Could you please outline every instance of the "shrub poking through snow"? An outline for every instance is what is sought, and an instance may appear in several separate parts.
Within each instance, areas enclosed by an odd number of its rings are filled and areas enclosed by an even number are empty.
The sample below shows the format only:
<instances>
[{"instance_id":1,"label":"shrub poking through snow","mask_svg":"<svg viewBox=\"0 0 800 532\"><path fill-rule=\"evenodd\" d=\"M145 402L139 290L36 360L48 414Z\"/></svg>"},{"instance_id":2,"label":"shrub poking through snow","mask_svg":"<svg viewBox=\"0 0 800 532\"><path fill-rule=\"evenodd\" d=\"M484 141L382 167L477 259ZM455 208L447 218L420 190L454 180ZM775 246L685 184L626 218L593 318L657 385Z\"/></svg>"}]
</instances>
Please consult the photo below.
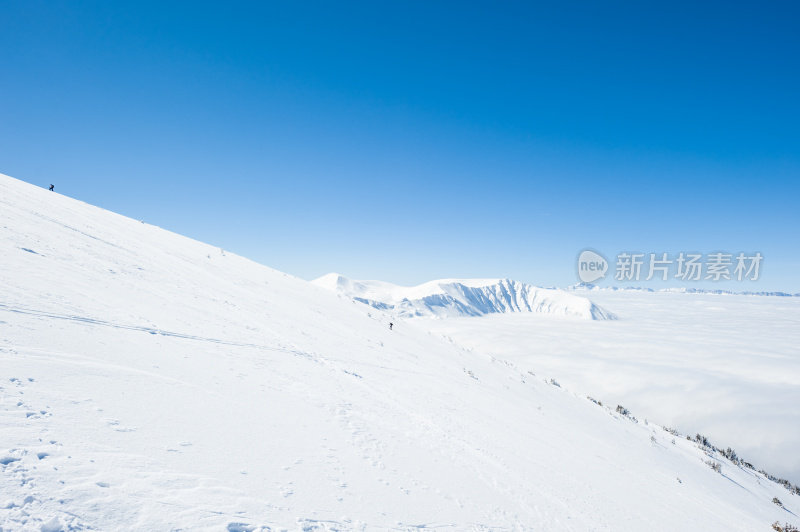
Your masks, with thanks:
<instances>
[{"instance_id":1,"label":"shrub poking through snow","mask_svg":"<svg viewBox=\"0 0 800 532\"><path fill-rule=\"evenodd\" d=\"M754 465L739 458L735 451L729 447L724 450L716 448L706 437L698 433L694 439L687 435L687 440L696 442L710 457L712 453L718 452L723 456L729 460L735 465L755 470ZM793 494L800 495L800 486L792 484L790 481L770 474L762 469L757 471L762 474L769 480L781 485Z\"/></svg>"},{"instance_id":2,"label":"shrub poking through snow","mask_svg":"<svg viewBox=\"0 0 800 532\"><path fill-rule=\"evenodd\" d=\"M721 451L722 455L733 463L737 465L740 465L740 460L737 455L735 451L728 447L725 451Z\"/></svg>"},{"instance_id":3,"label":"shrub poking through snow","mask_svg":"<svg viewBox=\"0 0 800 532\"><path fill-rule=\"evenodd\" d=\"M465 368L463 368L463 371L471 378L477 381L479 381L478 377L476 376L472 370L468 370Z\"/></svg>"},{"instance_id":4,"label":"shrub poking through snow","mask_svg":"<svg viewBox=\"0 0 800 532\"><path fill-rule=\"evenodd\" d=\"M616 412L629 419L633 421L638 423L638 421L632 414L628 409L621 405L617 405Z\"/></svg>"},{"instance_id":5,"label":"shrub poking through snow","mask_svg":"<svg viewBox=\"0 0 800 532\"><path fill-rule=\"evenodd\" d=\"M712 450L712 451L716 451L717 450L710 442L705 436L698 433L695 437L695 440L700 446L708 448Z\"/></svg>"},{"instance_id":6,"label":"shrub poking through snow","mask_svg":"<svg viewBox=\"0 0 800 532\"><path fill-rule=\"evenodd\" d=\"M777 477L768 473L761 468L758 472L764 475L768 479L783 486L792 493L796 495L800 495L800 486L794 485L789 481L785 479Z\"/></svg>"},{"instance_id":7,"label":"shrub poking through snow","mask_svg":"<svg viewBox=\"0 0 800 532\"><path fill-rule=\"evenodd\" d=\"M721 465L720 463L713 460L708 460L704 462L713 470L718 473L721 473Z\"/></svg>"},{"instance_id":8,"label":"shrub poking through snow","mask_svg":"<svg viewBox=\"0 0 800 532\"><path fill-rule=\"evenodd\" d=\"M709 458L715 457L717 452L736 466L747 468L755 471L756 469L751 463L741 459L733 449L729 447L725 449L718 448L712 444L708 438L701 434L697 433L694 437L686 435L686 440L696 442L699 448L703 450ZM791 493L800 496L800 485L796 485L787 480L770 474L762 469L758 470L765 478L783 486ZM617 405L616 410L617 413L633 421L638 423L638 421L627 408L621 405ZM716 472L721 473L722 464L710 458L704 462ZM679 437L683 435L676 429L665 426L661 428L674 436ZM602 406L602 402L597 400L590 396L586 398L596 404ZM786 525L792 527L785 530L792 532L800 532L800 530L790 525ZM558 385L553 379L550 379L551 384ZM674 437L671 441L673 445L676 444ZM651 442L655 442L655 438L651 437Z\"/></svg>"},{"instance_id":9,"label":"shrub poking through snow","mask_svg":"<svg viewBox=\"0 0 800 532\"><path fill-rule=\"evenodd\" d=\"M778 532L800 532L800 529L799 529L793 525L786 523L782 526L780 525L779 521L775 521L772 525L773 529Z\"/></svg>"}]
</instances>

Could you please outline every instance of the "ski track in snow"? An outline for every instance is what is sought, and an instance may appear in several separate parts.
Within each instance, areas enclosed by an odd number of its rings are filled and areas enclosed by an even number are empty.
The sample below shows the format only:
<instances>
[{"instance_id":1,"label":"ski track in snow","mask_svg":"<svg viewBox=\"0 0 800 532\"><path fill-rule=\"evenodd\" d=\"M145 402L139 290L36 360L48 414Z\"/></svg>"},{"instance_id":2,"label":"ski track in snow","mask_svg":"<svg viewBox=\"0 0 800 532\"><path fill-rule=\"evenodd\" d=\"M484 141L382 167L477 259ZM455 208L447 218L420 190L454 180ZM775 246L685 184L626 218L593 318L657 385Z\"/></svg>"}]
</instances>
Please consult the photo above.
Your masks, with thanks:
<instances>
[{"instance_id":1,"label":"ski track in snow","mask_svg":"<svg viewBox=\"0 0 800 532\"><path fill-rule=\"evenodd\" d=\"M308 358L314 358L313 355L294 349L230 341L188 334L167 331L145 326L138 326L111 322L93 318L47 312L17 307L13 308L0 303L0 312L4 311L52 319L65 320L99 326L143 332L154 335L213 343L223 345L241 347L249 347L257 349L282 352Z\"/></svg>"}]
</instances>

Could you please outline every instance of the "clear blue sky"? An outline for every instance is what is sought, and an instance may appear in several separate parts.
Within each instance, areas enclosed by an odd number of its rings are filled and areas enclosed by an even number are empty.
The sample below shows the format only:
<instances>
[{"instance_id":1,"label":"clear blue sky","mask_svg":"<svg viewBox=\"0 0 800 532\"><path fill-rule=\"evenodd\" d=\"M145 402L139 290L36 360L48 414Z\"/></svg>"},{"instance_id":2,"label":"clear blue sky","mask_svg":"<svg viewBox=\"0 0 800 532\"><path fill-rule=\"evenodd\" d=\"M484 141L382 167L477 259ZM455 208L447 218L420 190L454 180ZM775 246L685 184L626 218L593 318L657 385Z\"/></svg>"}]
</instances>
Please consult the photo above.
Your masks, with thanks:
<instances>
[{"instance_id":1,"label":"clear blue sky","mask_svg":"<svg viewBox=\"0 0 800 532\"><path fill-rule=\"evenodd\" d=\"M800 5L796 2L549 2L545 3L329 2L42 2L30 0L0 2L0 171L38 185L55 184L57 191L219 246L308 279L334 270L355 278L376 278L408 284L440 277L510 277L548 286L575 283L575 258L587 246L613 256L619 251L761 251L765 258L758 286L732 283L721 288L800 290L800 207Z\"/></svg>"}]
</instances>

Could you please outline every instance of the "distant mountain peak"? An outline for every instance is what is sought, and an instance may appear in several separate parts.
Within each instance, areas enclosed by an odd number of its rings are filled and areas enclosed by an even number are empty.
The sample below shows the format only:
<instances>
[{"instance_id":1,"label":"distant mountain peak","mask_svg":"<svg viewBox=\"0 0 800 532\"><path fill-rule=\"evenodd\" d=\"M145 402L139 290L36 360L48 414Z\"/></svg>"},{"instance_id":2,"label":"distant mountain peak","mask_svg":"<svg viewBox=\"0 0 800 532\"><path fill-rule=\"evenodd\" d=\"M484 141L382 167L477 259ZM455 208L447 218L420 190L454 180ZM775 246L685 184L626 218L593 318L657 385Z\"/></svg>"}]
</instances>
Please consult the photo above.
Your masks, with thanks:
<instances>
[{"instance_id":1,"label":"distant mountain peak","mask_svg":"<svg viewBox=\"0 0 800 532\"><path fill-rule=\"evenodd\" d=\"M390 311L401 317L450 317L479 316L488 314L525 312L600 320L617 319L614 314L595 304L587 298L556 289L543 288L506 278L482 279L443 279L431 281L412 287L405 287L381 281L352 280L338 273L330 273L311 282L319 286L340 293L360 302L382 310Z\"/></svg>"}]
</instances>

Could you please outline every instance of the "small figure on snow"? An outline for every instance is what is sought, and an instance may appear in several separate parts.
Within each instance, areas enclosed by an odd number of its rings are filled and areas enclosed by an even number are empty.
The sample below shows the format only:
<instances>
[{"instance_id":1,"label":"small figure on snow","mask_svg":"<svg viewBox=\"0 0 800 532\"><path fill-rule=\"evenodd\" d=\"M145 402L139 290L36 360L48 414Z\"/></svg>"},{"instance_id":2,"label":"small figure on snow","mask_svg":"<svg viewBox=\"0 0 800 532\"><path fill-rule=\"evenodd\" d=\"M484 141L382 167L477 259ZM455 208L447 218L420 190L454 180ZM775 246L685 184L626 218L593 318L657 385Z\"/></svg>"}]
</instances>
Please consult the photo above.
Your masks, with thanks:
<instances>
[{"instance_id":1,"label":"small figure on snow","mask_svg":"<svg viewBox=\"0 0 800 532\"><path fill-rule=\"evenodd\" d=\"M50 191L54 191L54 185L52 184L50 184L49 189Z\"/></svg>"},{"instance_id":2,"label":"small figure on snow","mask_svg":"<svg viewBox=\"0 0 800 532\"><path fill-rule=\"evenodd\" d=\"M393 324L391 321L389 324L389 329L392 330L393 328Z\"/></svg>"}]
</instances>

